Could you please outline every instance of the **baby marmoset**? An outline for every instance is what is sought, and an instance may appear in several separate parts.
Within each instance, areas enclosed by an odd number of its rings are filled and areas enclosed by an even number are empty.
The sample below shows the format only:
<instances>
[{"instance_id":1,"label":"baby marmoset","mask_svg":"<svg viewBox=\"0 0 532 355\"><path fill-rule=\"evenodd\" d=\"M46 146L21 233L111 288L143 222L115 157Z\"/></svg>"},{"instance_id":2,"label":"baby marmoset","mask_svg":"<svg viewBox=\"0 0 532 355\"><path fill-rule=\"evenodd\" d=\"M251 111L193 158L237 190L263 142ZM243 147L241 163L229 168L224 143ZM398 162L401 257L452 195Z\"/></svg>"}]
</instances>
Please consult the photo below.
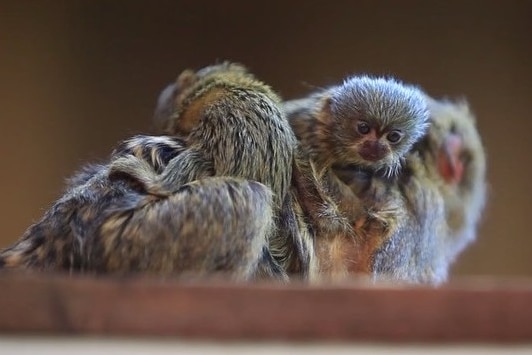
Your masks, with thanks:
<instances>
[{"instance_id":1,"label":"baby marmoset","mask_svg":"<svg viewBox=\"0 0 532 355\"><path fill-rule=\"evenodd\" d=\"M394 79L374 78L367 76L354 76L345 80L342 84L325 89L302 99L284 102L284 110L298 138L319 169L328 170L335 165L354 164L366 169L383 170L383 174L390 176L395 174L399 168L401 159L415 142L424 134L427 126L428 112L422 92L413 86L403 84Z\"/></svg>"},{"instance_id":2,"label":"baby marmoset","mask_svg":"<svg viewBox=\"0 0 532 355\"><path fill-rule=\"evenodd\" d=\"M437 284L446 280L450 266L460 252L475 238L477 226L486 200L486 158L480 137L475 125L475 119L465 102L455 103L448 101L439 101L426 97L430 112L430 125L427 133L411 150L406 156L404 167L396 178L390 179L374 176L365 181L361 179L359 174L349 166L337 167L334 171L338 177L356 191L371 183L386 192L388 197L375 202L374 209L387 209L387 204L401 205L397 226L390 237L372 256L371 271L375 279L387 279L412 282L425 282Z\"/></svg>"},{"instance_id":3,"label":"baby marmoset","mask_svg":"<svg viewBox=\"0 0 532 355\"><path fill-rule=\"evenodd\" d=\"M178 78L179 94L175 98L178 109L172 117L178 124L181 137L136 137L124 143L114 154L109 166L93 166L74 177L65 195L54 204L41 221L29 228L19 241L0 253L0 265L10 267L97 272L151 272L163 275L190 272L201 275L223 272L239 279L249 279L263 276L285 279L284 272L273 258L269 247L279 214L286 209L284 205L291 182L296 138L278 106L279 99L268 87L256 79L241 66L226 63L194 72L186 71Z\"/></svg>"},{"instance_id":4,"label":"baby marmoset","mask_svg":"<svg viewBox=\"0 0 532 355\"><path fill-rule=\"evenodd\" d=\"M327 191L338 204L340 209L351 222L357 235L356 241L343 237L324 240L317 239L317 251L323 267L333 270L333 274L341 277L351 273L367 273L371 271L372 255L380 247L396 224L399 205L387 204L387 208L374 209L374 200L384 198L381 191L372 187L356 193L339 179L333 171L336 166L347 166L356 167L363 174L377 174L389 177L394 176L398 173L402 159L415 142L426 132L428 116L427 105L422 91L412 86L404 84L393 79L375 78L364 76L354 76L345 80L342 84L325 89L302 99L285 102L284 109L301 145L315 163L318 171Z\"/></svg>"}]
</instances>

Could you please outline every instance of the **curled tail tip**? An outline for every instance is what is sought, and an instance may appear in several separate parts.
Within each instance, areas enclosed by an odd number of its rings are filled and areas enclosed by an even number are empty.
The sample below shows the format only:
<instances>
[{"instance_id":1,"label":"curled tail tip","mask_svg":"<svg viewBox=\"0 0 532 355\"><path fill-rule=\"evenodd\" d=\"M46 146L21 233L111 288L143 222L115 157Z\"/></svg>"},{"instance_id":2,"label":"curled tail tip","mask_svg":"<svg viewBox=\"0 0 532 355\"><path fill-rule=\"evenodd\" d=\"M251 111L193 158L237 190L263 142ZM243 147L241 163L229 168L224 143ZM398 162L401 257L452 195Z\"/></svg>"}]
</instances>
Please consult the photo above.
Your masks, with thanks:
<instances>
[{"instance_id":1,"label":"curled tail tip","mask_svg":"<svg viewBox=\"0 0 532 355\"><path fill-rule=\"evenodd\" d=\"M110 180L126 180L136 185L150 195L165 197L169 196L172 192L165 188L164 184L162 184L157 180L158 175L150 165L144 161L132 156L127 157L121 157L113 161L110 165L108 175Z\"/></svg>"}]
</instances>

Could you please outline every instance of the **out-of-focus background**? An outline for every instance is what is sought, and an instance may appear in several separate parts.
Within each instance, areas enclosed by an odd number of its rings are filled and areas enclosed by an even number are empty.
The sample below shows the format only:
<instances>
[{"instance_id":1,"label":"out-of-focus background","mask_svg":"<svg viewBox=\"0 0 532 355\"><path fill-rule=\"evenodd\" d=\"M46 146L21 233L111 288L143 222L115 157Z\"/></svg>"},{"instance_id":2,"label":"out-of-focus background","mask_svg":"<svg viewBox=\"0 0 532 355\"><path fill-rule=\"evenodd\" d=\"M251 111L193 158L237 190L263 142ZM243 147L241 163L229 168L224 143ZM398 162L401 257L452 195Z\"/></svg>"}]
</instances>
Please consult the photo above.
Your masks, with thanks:
<instances>
[{"instance_id":1,"label":"out-of-focus background","mask_svg":"<svg viewBox=\"0 0 532 355\"><path fill-rule=\"evenodd\" d=\"M337 83L348 74L367 73L392 75L421 86L434 97L467 98L478 118L478 123L488 154L490 189L489 203L477 242L464 253L453 269L453 275L532 275L532 201L532 120L530 107L532 95L532 1L398 1L392 2L356 1L319 2L261 1L14 1L0 1L0 119L2 162L0 193L0 246L5 246L17 239L31 223L37 221L62 191L65 179L84 163L104 161L119 140L134 134L151 132L151 117L158 92L184 68L198 68L225 59L243 62L260 78L270 84L286 99L304 95L314 88Z\"/></svg>"}]
</instances>

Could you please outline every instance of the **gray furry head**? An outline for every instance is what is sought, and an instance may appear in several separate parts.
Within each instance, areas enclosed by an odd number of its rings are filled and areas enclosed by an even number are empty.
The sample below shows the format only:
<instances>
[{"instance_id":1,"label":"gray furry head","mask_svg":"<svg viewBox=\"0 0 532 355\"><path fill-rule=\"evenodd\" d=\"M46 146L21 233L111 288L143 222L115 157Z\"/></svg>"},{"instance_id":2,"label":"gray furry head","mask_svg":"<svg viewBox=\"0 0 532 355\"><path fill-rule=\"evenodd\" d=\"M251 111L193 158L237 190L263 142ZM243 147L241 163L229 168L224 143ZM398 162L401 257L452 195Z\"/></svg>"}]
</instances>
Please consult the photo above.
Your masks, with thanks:
<instances>
[{"instance_id":1,"label":"gray furry head","mask_svg":"<svg viewBox=\"0 0 532 355\"><path fill-rule=\"evenodd\" d=\"M329 110L337 121L335 125L340 129L337 133L341 140L345 139L344 144L348 144L348 140L362 138L359 132L350 127L362 122L375 129L377 139L389 147L390 153L380 162L371 162L372 166L385 169L390 173L395 172L401 159L416 141L422 137L426 130L429 116L426 101L422 91L412 86L404 84L394 79L390 78L363 76L354 76L345 80L343 84L329 89ZM396 131L401 137L396 143L386 139L390 131ZM362 159L353 163L366 164Z\"/></svg>"}]
</instances>

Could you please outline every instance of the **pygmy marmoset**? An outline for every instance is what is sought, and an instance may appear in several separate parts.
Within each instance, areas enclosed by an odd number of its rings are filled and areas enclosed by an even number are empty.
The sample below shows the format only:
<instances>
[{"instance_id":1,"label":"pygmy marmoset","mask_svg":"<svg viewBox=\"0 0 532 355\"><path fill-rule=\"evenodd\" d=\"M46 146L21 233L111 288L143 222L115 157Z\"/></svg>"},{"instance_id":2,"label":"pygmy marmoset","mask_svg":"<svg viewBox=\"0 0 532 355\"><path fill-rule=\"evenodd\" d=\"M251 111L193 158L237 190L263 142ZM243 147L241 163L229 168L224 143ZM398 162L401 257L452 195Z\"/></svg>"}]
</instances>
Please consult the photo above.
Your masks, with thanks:
<instances>
[{"instance_id":1,"label":"pygmy marmoset","mask_svg":"<svg viewBox=\"0 0 532 355\"><path fill-rule=\"evenodd\" d=\"M272 257L268 244L288 194L294 162L295 136L278 107L279 99L270 89L238 65L225 63L195 72L185 71L178 79L180 93L176 98L180 110L173 116L179 123L180 137L155 137L139 136L125 142L115 151L108 166L91 165L74 177L67 192L46 213L42 220L29 228L19 241L1 252L0 265L4 267L112 273L149 272L165 275L173 275L187 272L202 275L222 272L239 279L251 279L264 276L285 279L285 272Z\"/></svg>"},{"instance_id":2,"label":"pygmy marmoset","mask_svg":"<svg viewBox=\"0 0 532 355\"><path fill-rule=\"evenodd\" d=\"M388 239L371 256L371 273L375 279L439 284L448 278L449 269L458 254L475 238L477 227L486 199L486 158L480 137L476 127L474 118L465 102L455 103L448 101L438 101L426 96L430 112L430 125L427 133L411 150L406 156L404 166L396 177L390 179L373 174L362 179L360 173L351 166L340 166L334 169L336 175L358 193L372 185L374 189L382 191L373 202L375 209L389 210L389 205L400 206L396 215L397 222Z\"/></svg>"},{"instance_id":3,"label":"pygmy marmoset","mask_svg":"<svg viewBox=\"0 0 532 355\"><path fill-rule=\"evenodd\" d=\"M366 274L371 272L372 256L387 238L396 225L400 204L387 204L387 208L375 208L374 203L378 190L369 187L364 193L354 190L338 179L334 171L334 167L347 165L363 174L376 174L390 178L397 175L400 169L402 159L415 142L421 138L426 131L428 116L427 105L422 91L413 86L404 84L394 79L374 78L367 76L354 76L347 79L340 85L330 87L313 94L306 98L284 102L284 110L300 142L301 146L315 164L326 190L352 225L356 236L355 240L339 236L333 239L317 239L317 247L318 259L328 266L338 278L358 273Z\"/></svg>"}]
</instances>

